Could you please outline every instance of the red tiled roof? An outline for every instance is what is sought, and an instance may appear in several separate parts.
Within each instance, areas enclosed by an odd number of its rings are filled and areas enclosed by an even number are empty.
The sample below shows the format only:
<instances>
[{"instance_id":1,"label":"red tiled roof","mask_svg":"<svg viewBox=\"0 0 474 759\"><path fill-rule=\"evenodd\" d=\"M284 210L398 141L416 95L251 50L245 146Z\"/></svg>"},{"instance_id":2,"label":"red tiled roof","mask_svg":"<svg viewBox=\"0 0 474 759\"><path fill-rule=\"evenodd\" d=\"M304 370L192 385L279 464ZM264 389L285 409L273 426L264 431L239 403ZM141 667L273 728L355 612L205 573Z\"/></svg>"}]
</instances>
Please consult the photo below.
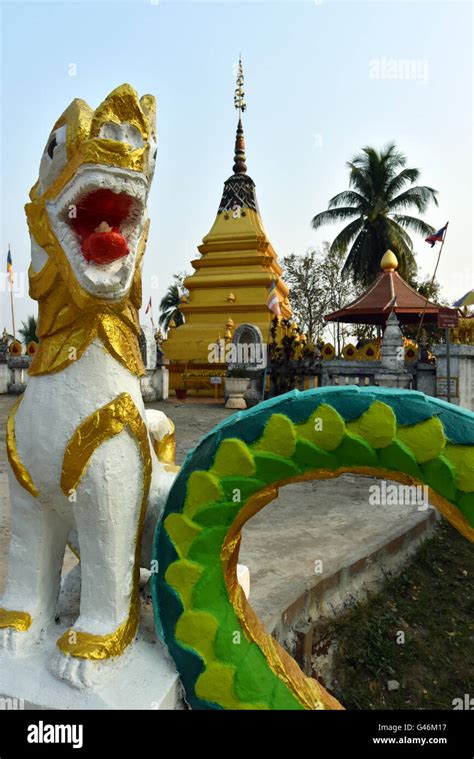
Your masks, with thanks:
<instances>
[{"instance_id":1,"label":"red tiled roof","mask_svg":"<svg viewBox=\"0 0 474 759\"><path fill-rule=\"evenodd\" d=\"M441 307L430 301L426 302L426 298L416 291L395 271L383 271L367 291L354 301L343 308L325 316L325 320L347 323L376 324L384 324L393 309L401 323L416 323L425 307L425 314L424 321L429 322L436 321L438 312Z\"/></svg>"}]
</instances>

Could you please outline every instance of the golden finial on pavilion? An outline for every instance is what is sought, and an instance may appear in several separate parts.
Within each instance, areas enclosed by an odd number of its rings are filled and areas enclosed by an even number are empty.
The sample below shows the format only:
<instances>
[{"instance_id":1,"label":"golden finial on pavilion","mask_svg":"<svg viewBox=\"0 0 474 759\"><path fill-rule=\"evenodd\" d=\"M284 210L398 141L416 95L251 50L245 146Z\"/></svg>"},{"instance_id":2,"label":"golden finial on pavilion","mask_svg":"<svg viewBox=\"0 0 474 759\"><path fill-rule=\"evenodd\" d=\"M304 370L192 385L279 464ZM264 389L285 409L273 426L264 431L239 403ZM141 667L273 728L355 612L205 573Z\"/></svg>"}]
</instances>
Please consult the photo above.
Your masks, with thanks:
<instances>
[{"instance_id":1,"label":"golden finial on pavilion","mask_svg":"<svg viewBox=\"0 0 474 759\"><path fill-rule=\"evenodd\" d=\"M398 266L398 260L394 253L389 249L385 253L380 262L380 265L383 271L395 271Z\"/></svg>"}]
</instances>

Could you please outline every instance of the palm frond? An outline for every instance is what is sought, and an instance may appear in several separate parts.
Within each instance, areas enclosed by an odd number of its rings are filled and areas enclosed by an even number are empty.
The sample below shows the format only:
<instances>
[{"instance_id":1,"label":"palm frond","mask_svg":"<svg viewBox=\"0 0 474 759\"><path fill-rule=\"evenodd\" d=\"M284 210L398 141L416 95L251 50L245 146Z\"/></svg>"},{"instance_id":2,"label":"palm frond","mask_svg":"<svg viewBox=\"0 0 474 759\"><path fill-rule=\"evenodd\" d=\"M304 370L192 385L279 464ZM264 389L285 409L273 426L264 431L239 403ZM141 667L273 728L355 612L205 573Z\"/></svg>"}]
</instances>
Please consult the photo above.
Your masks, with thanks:
<instances>
[{"instance_id":1,"label":"palm frond","mask_svg":"<svg viewBox=\"0 0 474 759\"><path fill-rule=\"evenodd\" d=\"M413 246L413 243L410 237L407 233L394 219L387 216L387 221L391 229L395 229L396 231L397 238L400 237L402 243L406 245L409 250L412 250Z\"/></svg>"},{"instance_id":2,"label":"palm frond","mask_svg":"<svg viewBox=\"0 0 474 759\"><path fill-rule=\"evenodd\" d=\"M404 186L408 183L412 184L418 180L421 172L415 168L405 168L393 177L389 182L386 189L386 196L387 200L392 199L394 194L400 192Z\"/></svg>"},{"instance_id":3,"label":"palm frond","mask_svg":"<svg viewBox=\"0 0 474 759\"><path fill-rule=\"evenodd\" d=\"M354 188L358 192L369 200L373 198L374 190L371 178L368 173L357 166L356 164L349 162L348 166L350 170L349 179L349 185Z\"/></svg>"},{"instance_id":4,"label":"palm frond","mask_svg":"<svg viewBox=\"0 0 474 759\"><path fill-rule=\"evenodd\" d=\"M26 322L22 321L22 325L18 332L22 337L25 344L33 341L38 342L37 329L37 320L35 316L29 315L27 318Z\"/></svg>"},{"instance_id":5,"label":"palm frond","mask_svg":"<svg viewBox=\"0 0 474 759\"><path fill-rule=\"evenodd\" d=\"M412 231L421 236L426 237L430 235L435 231L434 227L428 224L421 219L412 216L396 214L392 214L392 219L399 225L405 229Z\"/></svg>"},{"instance_id":6,"label":"palm frond","mask_svg":"<svg viewBox=\"0 0 474 759\"><path fill-rule=\"evenodd\" d=\"M365 207L368 199L361 194L352 190L347 190L339 193L329 200L328 207L330 209L337 208L343 206L352 205L354 208L359 209Z\"/></svg>"},{"instance_id":7,"label":"palm frond","mask_svg":"<svg viewBox=\"0 0 474 759\"><path fill-rule=\"evenodd\" d=\"M168 287L168 289L160 302L160 309L159 324L167 330L172 319L178 327L185 322L182 312L180 311L181 295L181 291L177 284L173 284Z\"/></svg>"},{"instance_id":8,"label":"palm frond","mask_svg":"<svg viewBox=\"0 0 474 759\"><path fill-rule=\"evenodd\" d=\"M395 211L408 209L415 207L420 213L424 213L427 209L430 202L434 202L437 207L438 203L436 196L438 192L432 188L424 186L416 186L408 189L389 201L389 207L390 211Z\"/></svg>"},{"instance_id":9,"label":"palm frond","mask_svg":"<svg viewBox=\"0 0 474 759\"><path fill-rule=\"evenodd\" d=\"M364 285L370 284L380 272L379 264L387 245L381 242L373 225L366 224L356 238L350 250L342 270L343 274L349 275L355 280Z\"/></svg>"},{"instance_id":10,"label":"palm frond","mask_svg":"<svg viewBox=\"0 0 474 759\"><path fill-rule=\"evenodd\" d=\"M160 310L168 310L171 308L178 308L180 301L180 293L179 289L177 285L170 285L164 296L160 302Z\"/></svg>"},{"instance_id":11,"label":"palm frond","mask_svg":"<svg viewBox=\"0 0 474 759\"><path fill-rule=\"evenodd\" d=\"M338 254L346 252L354 239L360 232L363 227L365 221L360 217L359 217L346 226L336 237L333 241L330 247L330 253Z\"/></svg>"},{"instance_id":12,"label":"palm frond","mask_svg":"<svg viewBox=\"0 0 474 759\"><path fill-rule=\"evenodd\" d=\"M329 223L338 223L353 217L357 214L357 209L348 207L344 208L330 209L318 214L313 218L311 223L313 228L317 229L323 225Z\"/></svg>"}]
</instances>

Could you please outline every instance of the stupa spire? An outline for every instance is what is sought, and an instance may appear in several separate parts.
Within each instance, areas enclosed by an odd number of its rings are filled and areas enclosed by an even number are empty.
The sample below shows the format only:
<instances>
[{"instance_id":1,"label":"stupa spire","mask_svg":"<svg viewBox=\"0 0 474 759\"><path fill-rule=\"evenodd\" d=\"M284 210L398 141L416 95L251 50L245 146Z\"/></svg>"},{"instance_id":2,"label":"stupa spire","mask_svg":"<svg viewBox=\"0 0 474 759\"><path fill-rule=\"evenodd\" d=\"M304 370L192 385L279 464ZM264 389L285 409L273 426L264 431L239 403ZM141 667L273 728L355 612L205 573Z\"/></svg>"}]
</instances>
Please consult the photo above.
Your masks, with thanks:
<instances>
[{"instance_id":1,"label":"stupa spire","mask_svg":"<svg viewBox=\"0 0 474 759\"><path fill-rule=\"evenodd\" d=\"M252 210L259 214L257 200L255 192L255 184L247 172L244 134L242 122L242 114L246 109L244 86L244 76L241 56L239 55L236 74L236 86L234 94L234 106L238 113L238 122L235 143L233 173L224 183L224 190L217 214L230 212L237 213L237 208Z\"/></svg>"},{"instance_id":2,"label":"stupa spire","mask_svg":"<svg viewBox=\"0 0 474 759\"><path fill-rule=\"evenodd\" d=\"M239 61L237 70L236 87L234 94L234 107L238 110L239 116L236 135L235 146L234 164L233 169L234 174L245 174L247 170L245 151L245 141L241 115L246 110L245 93L243 88L244 84L244 76L241 56L239 54Z\"/></svg>"}]
</instances>

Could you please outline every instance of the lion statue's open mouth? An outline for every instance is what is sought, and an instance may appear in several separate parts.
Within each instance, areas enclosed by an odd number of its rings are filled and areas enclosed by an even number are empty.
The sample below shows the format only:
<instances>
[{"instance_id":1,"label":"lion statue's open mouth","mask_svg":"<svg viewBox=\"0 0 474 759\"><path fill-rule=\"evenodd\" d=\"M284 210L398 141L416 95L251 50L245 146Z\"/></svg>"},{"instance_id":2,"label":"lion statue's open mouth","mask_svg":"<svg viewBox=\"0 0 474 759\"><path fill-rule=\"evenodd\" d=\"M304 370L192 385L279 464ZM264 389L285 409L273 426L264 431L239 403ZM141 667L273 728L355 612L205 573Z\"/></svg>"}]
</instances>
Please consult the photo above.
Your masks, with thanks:
<instances>
[{"instance_id":1,"label":"lion statue's open mouth","mask_svg":"<svg viewBox=\"0 0 474 759\"><path fill-rule=\"evenodd\" d=\"M47 140L41 161L38 181L30 193L31 200L26 209L33 241L33 273L42 271L47 259L51 266L55 266L70 293L73 302L82 310L96 304L90 298L123 304L130 295L148 225L146 203L156 159L156 143L154 99L146 94L141 100L129 85L122 85L112 92L94 112L84 101L74 100L55 124Z\"/></svg>"},{"instance_id":2,"label":"lion statue's open mouth","mask_svg":"<svg viewBox=\"0 0 474 759\"><path fill-rule=\"evenodd\" d=\"M157 151L154 98L148 94L140 98L130 85L120 85L94 110L81 100L75 99L55 123L47 139L41 160L38 180L32 189L26 210L32 242L32 258L29 276L31 297L39 301L38 337L42 339L30 370L31 375L59 371L78 359L96 338L128 369L139 376L144 371L136 339L140 331L137 311L141 302L141 262L145 248L149 223L146 208L147 199L154 171Z\"/></svg>"},{"instance_id":3,"label":"lion statue's open mouth","mask_svg":"<svg viewBox=\"0 0 474 759\"><path fill-rule=\"evenodd\" d=\"M63 249L78 280L85 289L106 297L108 292L113 292L130 284L130 277L133 272L137 247L146 219L145 206L148 189L148 183L144 174L111 167L83 165L54 202L47 203L47 210L51 225L62 245Z\"/></svg>"},{"instance_id":4,"label":"lion statue's open mouth","mask_svg":"<svg viewBox=\"0 0 474 759\"><path fill-rule=\"evenodd\" d=\"M81 252L87 262L93 261L98 264L109 264L129 254L129 243L136 235L142 211L141 204L136 202L136 199L124 192L117 193L105 188L100 188L88 192L77 201L77 215L68 222L79 238Z\"/></svg>"}]
</instances>

